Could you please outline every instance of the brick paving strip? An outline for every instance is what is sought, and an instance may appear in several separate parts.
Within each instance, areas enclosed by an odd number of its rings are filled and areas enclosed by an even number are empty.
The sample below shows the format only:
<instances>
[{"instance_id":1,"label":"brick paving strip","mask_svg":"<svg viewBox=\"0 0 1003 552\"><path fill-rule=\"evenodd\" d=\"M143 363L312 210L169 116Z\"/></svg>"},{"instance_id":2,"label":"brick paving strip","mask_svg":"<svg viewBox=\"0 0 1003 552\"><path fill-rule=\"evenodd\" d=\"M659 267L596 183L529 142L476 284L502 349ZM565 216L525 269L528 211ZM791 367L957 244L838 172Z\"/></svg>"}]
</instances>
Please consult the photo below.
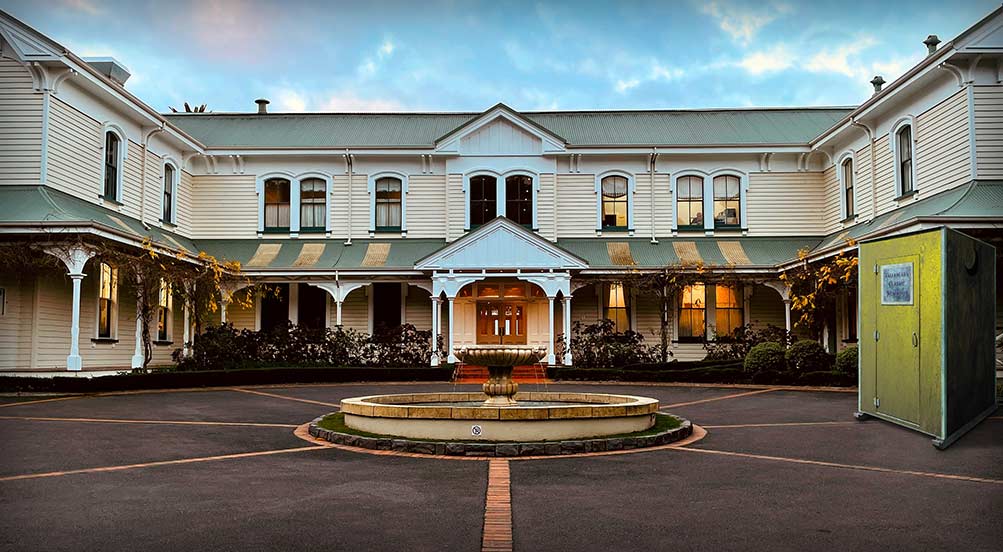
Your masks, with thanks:
<instances>
[{"instance_id":1,"label":"brick paving strip","mask_svg":"<svg viewBox=\"0 0 1003 552\"><path fill-rule=\"evenodd\" d=\"M311 404L340 408L340 404L318 401L293 397L277 394L242 388L230 388L227 390L238 392L251 394L270 397Z\"/></svg>"},{"instance_id":2,"label":"brick paving strip","mask_svg":"<svg viewBox=\"0 0 1003 552\"><path fill-rule=\"evenodd\" d=\"M706 403L743 397L767 393L779 390L779 388L770 388L766 389L762 389L740 393L686 402L666 405L660 407L660 410Z\"/></svg>"},{"instance_id":3,"label":"brick paving strip","mask_svg":"<svg viewBox=\"0 0 1003 552\"><path fill-rule=\"evenodd\" d=\"M299 424L289 424L245 422L199 421L169 420L116 419L92 418L41 417L35 416L0 416L0 420L44 421L51 422L69 422L102 423L141 424L186 425L257 427L286 428L296 428Z\"/></svg>"},{"instance_id":4,"label":"brick paving strip","mask_svg":"<svg viewBox=\"0 0 1003 552\"><path fill-rule=\"evenodd\" d=\"M489 463L482 543L482 552L513 552L513 542L510 472L508 460L491 459Z\"/></svg>"}]
</instances>

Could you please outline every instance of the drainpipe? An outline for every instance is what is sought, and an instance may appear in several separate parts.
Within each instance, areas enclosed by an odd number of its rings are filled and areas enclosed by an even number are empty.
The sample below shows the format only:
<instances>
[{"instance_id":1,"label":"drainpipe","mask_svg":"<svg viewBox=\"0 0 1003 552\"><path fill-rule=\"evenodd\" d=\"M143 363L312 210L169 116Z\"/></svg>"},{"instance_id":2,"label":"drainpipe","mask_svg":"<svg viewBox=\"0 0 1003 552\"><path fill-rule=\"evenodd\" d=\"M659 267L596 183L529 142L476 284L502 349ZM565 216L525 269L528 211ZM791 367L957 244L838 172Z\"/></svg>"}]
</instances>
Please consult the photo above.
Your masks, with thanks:
<instances>
[{"instance_id":1,"label":"drainpipe","mask_svg":"<svg viewBox=\"0 0 1003 552\"><path fill-rule=\"evenodd\" d=\"M147 225L145 218L146 192L145 194L146 184L146 176L147 154L149 142L153 135L164 131L164 123L159 127L155 128L148 133L144 134L142 140L141 173L141 193L140 220L144 227Z\"/></svg>"},{"instance_id":2,"label":"drainpipe","mask_svg":"<svg viewBox=\"0 0 1003 552\"><path fill-rule=\"evenodd\" d=\"M657 148L653 148L652 152L649 156L649 174L650 196L650 215L651 237L651 244L657 244L655 222L655 179L654 179L656 163L658 155Z\"/></svg>"},{"instance_id":3,"label":"drainpipe","mask_svg":"<svg viewBox=\"0 0 1003 552\"><path fill-rule=\"evenodd\" d=\"M873 131L866 125L858 121L854 118L851 118L850 124L864 130L868 138L869 144L869 164L871 195L871 213L868 221L873 220L876 216L876 190L875 179L876 175L875 164L875 140Z\"/></svg>"},{"instance_id":4,"label":"drainpipe","mask_svg":"<svg viewBox=\"0 0 1003 552\"><path fill-rule=\"evenodd\" d=\"M344 156L346 165L346 169L348 176L348 215L347 219L348 229L348 235L347 239L343 244L347 246L352 246L352 230L353 206L352 202L353 180L353 156L348 148L346 148Z\"/></svg>"}]
</instances>

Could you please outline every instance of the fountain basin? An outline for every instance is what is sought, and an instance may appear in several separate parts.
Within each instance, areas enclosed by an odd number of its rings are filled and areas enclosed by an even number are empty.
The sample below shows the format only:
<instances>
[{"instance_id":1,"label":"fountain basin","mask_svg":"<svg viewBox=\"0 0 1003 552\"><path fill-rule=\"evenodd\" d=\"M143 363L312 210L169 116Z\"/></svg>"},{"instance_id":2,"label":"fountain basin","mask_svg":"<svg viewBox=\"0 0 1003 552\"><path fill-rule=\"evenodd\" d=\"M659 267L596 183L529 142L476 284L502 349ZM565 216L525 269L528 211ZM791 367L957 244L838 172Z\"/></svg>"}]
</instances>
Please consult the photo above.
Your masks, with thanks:
<instances>
[{"instance_id":1,"label":"fountain basin","mask_svg":"<svg viewBox=\"0 0 1003 552\"><path fill-rule=\"evenodd\" d=\"M471 405L485 398L481 393L420 393L359 397L341 400L341 407L347 426L358 431L416 439L452 441L551 441L588 438L624 434L647 430L654 425L659 403L656 399L635 396L589 393L528 392L516 394L515 399L526 403L513 406Z\"/></svg>"}]
</instances>

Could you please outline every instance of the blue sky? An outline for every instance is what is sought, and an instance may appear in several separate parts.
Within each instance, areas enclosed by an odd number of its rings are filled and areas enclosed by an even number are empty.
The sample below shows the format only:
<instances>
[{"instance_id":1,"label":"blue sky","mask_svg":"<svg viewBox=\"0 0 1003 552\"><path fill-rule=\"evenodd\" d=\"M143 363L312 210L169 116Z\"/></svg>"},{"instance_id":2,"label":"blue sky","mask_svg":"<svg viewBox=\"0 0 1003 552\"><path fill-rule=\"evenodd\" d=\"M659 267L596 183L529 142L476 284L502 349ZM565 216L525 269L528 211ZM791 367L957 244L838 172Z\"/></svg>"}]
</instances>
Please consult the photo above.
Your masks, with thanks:
<instances>
[{"instance_id":1,"label":"blue sky","mask_svg":"<svg viewBox=\"0 0 1003 552\"><path fill-rule=\"evenodd\" d=\"M858 104L870 94L869 79L879 73L889 82L925 56L924 38L930 33L948 41L999 5L998 0L937 1L863 1L729 0L642 2L482 2L469 0L406 2L351 1L341 2L204 0L200 1L0 0L0 7L83 56L114 56L134 74L126 86L155 108L164 111L183 102L207 103L213 111L253 111L255 97L270 98L272 111L480 111L500 101L522 110L679 108Z\"/></svg>"}]
</instances>

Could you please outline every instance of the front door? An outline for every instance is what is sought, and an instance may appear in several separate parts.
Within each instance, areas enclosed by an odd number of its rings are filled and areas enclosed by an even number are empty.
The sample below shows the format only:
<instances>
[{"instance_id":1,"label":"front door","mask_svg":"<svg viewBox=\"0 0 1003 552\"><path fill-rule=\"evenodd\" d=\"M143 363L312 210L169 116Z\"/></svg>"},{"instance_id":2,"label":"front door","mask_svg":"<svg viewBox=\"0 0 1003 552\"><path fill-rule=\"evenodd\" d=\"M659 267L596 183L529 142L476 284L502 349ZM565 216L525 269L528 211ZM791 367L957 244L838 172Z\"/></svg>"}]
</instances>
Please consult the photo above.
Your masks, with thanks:
<instances>
[{"instance_id":1,"label":"front door","mask_svg":"<svg viewBox=\"0 0 1003 552\"><path fill-rule=\"evenodd\" d=\"M894 418L911 423L919 423L920 385L920 314L916 295L919 289L920 261L919 255L879 258L875 275L877 295L875 299L876 325L876 335L863 337L875 340L875 391L874 404L876 411Z\"/></svg>"},{"instance_id":2,"label":"front door","mask_svg":"<svg viewBox=\"0 0 1003 552\"><path fill-rule=\"evenodd\" d=\"M527 338L525 314L526 308L525 302L500 301L481 301L476 304L478 309L477 322L477 344L518 344L523 345L527 343Z\"/></svg>"}]
</instances>

